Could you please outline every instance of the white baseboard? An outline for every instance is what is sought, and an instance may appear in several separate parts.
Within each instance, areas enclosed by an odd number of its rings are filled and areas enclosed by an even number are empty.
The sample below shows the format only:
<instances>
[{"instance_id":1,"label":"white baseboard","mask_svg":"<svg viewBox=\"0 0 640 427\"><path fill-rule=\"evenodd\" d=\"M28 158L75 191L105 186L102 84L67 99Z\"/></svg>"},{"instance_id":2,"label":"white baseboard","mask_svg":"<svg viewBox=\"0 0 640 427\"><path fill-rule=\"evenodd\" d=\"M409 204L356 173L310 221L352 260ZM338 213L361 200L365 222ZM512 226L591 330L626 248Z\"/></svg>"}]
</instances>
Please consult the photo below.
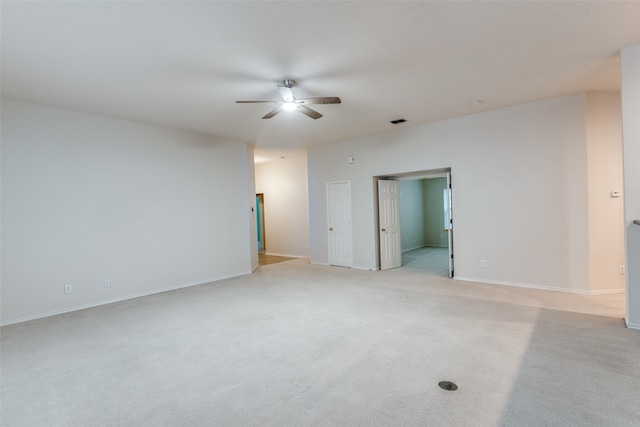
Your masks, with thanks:
<instances>
[{"instance_id":1,"label":"white baseboard","mask_svg":"<svg viewBox=\"0 0 640 427\"><path fill-rule=\"evenodd\" d=\"M2 322L0 322L0 326L5 326L53 316L106 305L123 301L176 290L205 284L231 278L251 274L250 272L223 276L213 279L177 285L163 288L155 290L138 293L112 299L102 301L95 303L86 304L69 308L57 310L30 316L23 317Z\"/></svg>"},{"instance_id":2,"label":"white baseboard","mask_svg":"<svg viewBox=\"0 0 640 427\"><path fill-rule=\"evenodd\" d=\"M379 269L375 268L360 266L352 266L351 268L358 270L369 271L376 271Z\"/></svg>"},{"instance_id":3,"label":"white baseboard","mask_svg":"<svg viewBox=\"0 0 640 427\"><path fill-rule=\"evenodd\" d=\"M622 293L626 292L626 289L611 289L609 290L603 290L589 291L589 294L593 295L608 294Z\"/></svg>"},{"instance_id":4,"label":"white baseboard","mask_svg":"<svg viewBox=\"0 0 640 427\"><path fill-rule=\"evenodd\" d=\"M454 280L466 281L505 286L509 286L542 290L548 290L552 291L574 293L588 295L597 295L604 294L621 293L625 292L625 289L602 290L596 291L579 290L567 288L554 287L537 285L512 282L490 280L455 276Z\"/></svg>"},{"instance_id":5,"label":"white baseboard","mask_svg":"<svg viewBox=\"0 0 640 427\"><path fill-rule=\"evenodd\" d=\"M629 323L627 317L625 317L625 323L627 328L632 330L636 330L640 331L640 324L637 324Z\"/></svg>"},{"instance_id":6,"label":"white baseboard","mask_svg":"<svg viewBox=\"0 0 640 427\"><path fill-rule=\"evenodd\" d=\"M351 265L353 266L348 267L340 266L336 266L334 267L345 268L350 268L355 270L372 271L376 271L378 270L370 267L358 266ZM310 261L311 266L312 265L327 266L333 266L327 262L322 262Z\"/></svg>"},{"instance_id":7,"label":"white baseboard","mask_svg":"<svg viewBox=\"0 0 640 427\"><path fill-rule=\"evenodd\" d=\"M448 248L448 246L446 245L430 245L426 244L428 245L423 245L410 248L403 248L401 252L403 253L419 249L424 248Z\"/></svg>"}]
</instances>

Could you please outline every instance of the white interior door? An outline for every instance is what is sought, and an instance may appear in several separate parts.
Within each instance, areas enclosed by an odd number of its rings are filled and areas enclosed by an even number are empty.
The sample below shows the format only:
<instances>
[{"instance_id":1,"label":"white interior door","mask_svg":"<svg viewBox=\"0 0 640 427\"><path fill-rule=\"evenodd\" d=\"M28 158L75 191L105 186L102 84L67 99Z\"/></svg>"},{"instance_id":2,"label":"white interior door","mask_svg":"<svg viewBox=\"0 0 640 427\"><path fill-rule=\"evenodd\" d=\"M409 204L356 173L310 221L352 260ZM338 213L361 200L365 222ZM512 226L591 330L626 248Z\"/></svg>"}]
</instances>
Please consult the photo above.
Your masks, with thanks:
<instances>
[{"instance_id":1,"label":"white interior door","mask_svg":"<svg viewBox=\"0 0 640 427\"><path fill-rule=\"evenodd\" d=\"M453 277L454 273L453 245L453 231L452 208L451 174L447 172L447 188L445 189L444 198L445 228L448 232L448 249L449 271L449 277Z\"/></svg>"},{"instance_id":2,"label":"white interior door","mask_svg":"<svg viewBox=\"0 0 640 427\"><path fill-rule=\"evenodd\" d=\"M339 182L327 184L328 204L328 226L329 258L329 264L337 266L351 267L352 263L352 241L350 182Z\"/></svg>"},{"instance_id":3,"label":"white interior door","mask_svg":"<svg viewBox=\"0 0 640 427\"><path fill-rule=\"evenodd\" d=\"M400 228L399 215L399 181L379 180L378 185L380 241L380 266L382 270L400 267L402 265Z\"/></svg>"}]
</instances>

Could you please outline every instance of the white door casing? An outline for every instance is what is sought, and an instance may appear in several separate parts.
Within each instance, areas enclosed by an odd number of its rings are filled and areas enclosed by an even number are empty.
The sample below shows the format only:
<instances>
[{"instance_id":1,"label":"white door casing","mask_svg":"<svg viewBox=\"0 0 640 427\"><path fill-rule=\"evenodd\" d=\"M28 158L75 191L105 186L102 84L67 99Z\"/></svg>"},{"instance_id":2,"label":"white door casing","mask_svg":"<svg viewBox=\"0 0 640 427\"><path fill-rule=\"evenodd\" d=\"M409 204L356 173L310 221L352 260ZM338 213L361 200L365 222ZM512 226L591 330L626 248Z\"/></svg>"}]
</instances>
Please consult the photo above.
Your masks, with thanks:
<instances>
[{"instance_id":1,"label":"white door casing","mask_svg":"<svg viewBox=\"0 0 640 427\"><path fill-rule=\"evenodd\" d=\"M399 182L390 180L378 180L378 188L380 248L380 266L381 270L396 268L402 265L400 226L399 217Z\"/></svg>"},{"instance_id":2,"label":"white door casing","mask_svg":"<svg viewBox=\"0 0 640 427\"><path fill-rule=\"evenodd\" d=\"M452 208L452 195L451 178L451 174L447 172L447 197L444 198L445 208L445 228L448 232L448 250L449 272L449 276L451 279L454 275L453 243L453 231Z\"/></svg>"},{"instance_id":3,"label":"white door casing","mask_svg":"<svg viewBox=\"0 0 640 427\"><path fill-rule=\"evenodd\" d=\"M328 231L329 253L329 264L337 266L352 267L352 240L351 209L350 182L336 182L327 184L328 210Z\"/></svg>"}]
</instances>

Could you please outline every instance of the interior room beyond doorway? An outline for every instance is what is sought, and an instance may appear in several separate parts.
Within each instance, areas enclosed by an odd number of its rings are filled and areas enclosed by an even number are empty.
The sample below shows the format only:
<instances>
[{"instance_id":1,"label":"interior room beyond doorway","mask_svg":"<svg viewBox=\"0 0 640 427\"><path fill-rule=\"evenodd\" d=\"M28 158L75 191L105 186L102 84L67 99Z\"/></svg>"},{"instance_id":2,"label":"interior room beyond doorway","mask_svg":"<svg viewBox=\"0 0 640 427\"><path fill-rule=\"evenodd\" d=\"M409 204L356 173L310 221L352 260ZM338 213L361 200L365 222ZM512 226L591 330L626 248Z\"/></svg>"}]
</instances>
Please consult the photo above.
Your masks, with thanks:
<instances>
[{"instance_id":1,"label":"interior room beyond doorway","mask_svg":"<svg viewBox=\"0 0 640 427\"><path fill-rule=\"evenodd\" d=\"M448 235L450 231L445 223L448 216L443 194L448 189L447 176L439 176L402 179L399 183L400 189L400 222L402 245L402 265L415 270L422 270L427 273L431 274L448 276Z\"/></svg>"}]
</instances>

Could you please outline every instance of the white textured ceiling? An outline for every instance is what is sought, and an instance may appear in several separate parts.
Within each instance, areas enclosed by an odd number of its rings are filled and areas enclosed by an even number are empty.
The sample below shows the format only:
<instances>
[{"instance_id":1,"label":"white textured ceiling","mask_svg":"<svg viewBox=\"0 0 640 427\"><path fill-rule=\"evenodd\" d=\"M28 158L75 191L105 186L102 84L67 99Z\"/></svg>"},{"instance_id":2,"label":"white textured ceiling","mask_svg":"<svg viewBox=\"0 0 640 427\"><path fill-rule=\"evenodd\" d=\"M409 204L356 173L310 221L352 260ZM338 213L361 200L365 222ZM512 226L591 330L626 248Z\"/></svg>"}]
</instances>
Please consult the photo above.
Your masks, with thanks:
<instances>
[{"instance_id":1,"label":"white textured ceiling","mask_svg":"<svg viewBox=\"0 0 640 427\"><path fill-rule=\"evenodd\" d=\"M619 48L640 43L640 2L490 2L482 1L460 2L330 2L250 2L130 1L22 2L1 1L2 96L10 98L178 128L256 144L256 156L286 156L310 146L392 130L391 119L405 118L410 126L585 90L615 90L619 88ZM267 121L260 118L274 107L270 104L235 104L235 100L280 99L275 85L286 77L298 81L295 91L297 97L340 96L343 104L315 106L325 117L315 121L297 112L282 113ZM483 100L479 105L471 105L473 99Z\"/></svg>"}]
</instances>

